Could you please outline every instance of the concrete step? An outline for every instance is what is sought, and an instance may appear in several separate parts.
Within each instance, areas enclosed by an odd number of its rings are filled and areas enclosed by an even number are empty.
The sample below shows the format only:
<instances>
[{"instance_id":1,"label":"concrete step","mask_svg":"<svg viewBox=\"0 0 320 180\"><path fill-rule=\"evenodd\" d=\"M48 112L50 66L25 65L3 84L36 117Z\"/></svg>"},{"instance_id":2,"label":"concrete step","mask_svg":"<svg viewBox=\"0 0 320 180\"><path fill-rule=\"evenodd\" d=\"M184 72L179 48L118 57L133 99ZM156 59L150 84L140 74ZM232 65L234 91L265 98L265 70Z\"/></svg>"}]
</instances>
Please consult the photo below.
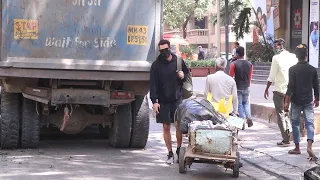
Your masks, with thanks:
<instances>
[{"instance_id":1,"label":"concrete step","mask_svg":"<svg viewBox=\"0 0 320 180\"><path fill-rule=\"evenodd\" d=\"M254 66L253 69L256 70L265 70L270 71L271 66Z\"/></svg>"},{"instance_id":2,"label":"concrete step","mask_svg":"<svg viewBox=\"0 0 320 180\"><path fill-rule=\"evenodd\" d=\"M271 62L250 62L255 66L271 66Z\"/></svg>"},{"instance_id":3,"label":"concrete step","mask_svg":"<svg viewBox=\"0 0 320 180\"><path fill-rule=\"evenodd\" d=\"M252 79L251 83L254 84L264 84L264 86L267 82L267 80L266 80Z\"/></svg>"},{"instance_id":4,"label":"concrete step","mask_svg":"<svg viewBox=\"0 0 320 180\"><path fill-rule=\"evenodd\" d=\"M270 71L268 70L255 70L254 68L253 73L253 75L257 74L258 75L267 75L268 76Z\"/></svg>"},{"instance_id":5,"label":"concrete step","mask_svg":"<svg viewBox=\"0 0 320 180\"><path fill-rule=\"evenodd\" d=\"M261 80L267 81L268 77L269 76L265 75L253 74L253 75L252 79Z\"/></svg>"}]
</instances>

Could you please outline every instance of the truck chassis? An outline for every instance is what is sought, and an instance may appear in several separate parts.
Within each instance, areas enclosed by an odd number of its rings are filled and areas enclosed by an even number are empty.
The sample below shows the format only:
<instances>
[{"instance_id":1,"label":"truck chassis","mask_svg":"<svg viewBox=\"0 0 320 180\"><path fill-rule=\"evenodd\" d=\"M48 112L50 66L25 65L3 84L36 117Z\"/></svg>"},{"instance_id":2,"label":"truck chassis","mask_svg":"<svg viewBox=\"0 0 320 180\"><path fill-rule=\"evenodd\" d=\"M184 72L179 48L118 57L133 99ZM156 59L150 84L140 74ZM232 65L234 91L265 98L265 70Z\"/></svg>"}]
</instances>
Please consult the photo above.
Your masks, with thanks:
<instances>
[{"instance_id":1,"label":"truck chassis","mask_svg":"<svg viewBox=\"0 0 320 180\"><path fill-rule=\"evenodd\" d=\"M1 86L3 86L1 102L0 137L1 149L36 148L39 146L40 133L40 129L52 125L56 126L63 132L69 134L76 134L80 132L90 125L98 125L101 136L109 139L109 144L116 148L144 148L147 142L149 131L149 109L148 100L146 95L148 91L148 73L113 72L122 78L115 76L110 72L98 72L102 74L88 74L93 72L74 71L65 76L61 77L61 70L40 70L43 74L42 78L34 78L33 76L38 76L39 70L33 70L35 72L30 74L31 69L23 69L17 72L17 68L1 68L4 70L0 75L5 75L10 77L2 77L1 82ZM56 78L49 78L48 75L52 76L53 71ZM109 74L102 80L101 75ZM85 80L80 80L85 78L79 74L86 75ZM134 79L144 79L138 81L134 81Z\"/></svg>"}]
</instances>

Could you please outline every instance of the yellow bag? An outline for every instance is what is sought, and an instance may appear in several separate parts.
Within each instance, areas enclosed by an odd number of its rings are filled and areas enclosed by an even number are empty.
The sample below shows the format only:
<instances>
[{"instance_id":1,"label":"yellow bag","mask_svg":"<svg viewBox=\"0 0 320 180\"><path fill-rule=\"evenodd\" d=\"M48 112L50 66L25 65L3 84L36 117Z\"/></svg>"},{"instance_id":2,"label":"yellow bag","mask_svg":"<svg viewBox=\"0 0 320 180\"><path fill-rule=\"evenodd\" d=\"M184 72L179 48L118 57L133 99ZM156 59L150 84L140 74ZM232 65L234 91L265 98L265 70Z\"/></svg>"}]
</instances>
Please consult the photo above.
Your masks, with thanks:
<instances>
[{"instance_id":1,"label":"yellow bag","mask_svg":"<svg viewBox=\"0 0 320 180\"><path fill-rule=\"evenodd\" d=\"M213 103L212 100L212 95L213 94L209 93L208 92L207 99L213 106L215 110L226 117L226 118L229 117L229 113L230 113L232 107L232 103L233 97L231 94L229 97L229 99L226 105L226 100L224 98L222 99L217 103Z\"/></svg>"}]
</instances>

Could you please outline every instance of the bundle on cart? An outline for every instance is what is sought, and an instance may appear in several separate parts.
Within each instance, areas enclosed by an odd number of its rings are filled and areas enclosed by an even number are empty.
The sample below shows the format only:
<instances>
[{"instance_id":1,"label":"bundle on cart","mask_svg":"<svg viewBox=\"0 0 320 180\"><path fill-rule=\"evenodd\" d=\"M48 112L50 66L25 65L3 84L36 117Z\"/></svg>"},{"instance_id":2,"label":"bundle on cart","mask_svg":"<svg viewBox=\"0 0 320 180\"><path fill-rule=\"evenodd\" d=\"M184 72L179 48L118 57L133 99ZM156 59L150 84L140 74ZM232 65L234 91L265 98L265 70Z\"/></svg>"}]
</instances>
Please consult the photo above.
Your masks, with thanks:
<instances>
[{"instance_id":1,"label":"bundle on cart","mask_svg":"<svg viewBox=\"0 0 320 180\"><path fill-rule=\"evenodd\" d=\"M307 171L304 172L304 179L307 180L319 180L320 178L320 167L319 165L317 166L312 168L307 170Z\"/></svg>"},{"instance_id":2,"label":"bundle on cart","mask_svg":"<svg viewBox=\"0 0 320 180\"><path fill-rule=\"evenodd\" d=\"M203 98L195 98L193 99L187 99L182 102L178 107L176 112L176 116L175 118L177 121L180 129L183 134L187 134L188 132L188 124L194 121L200 121L207 120L211 121L213 125L226 123L226 121L225 117L217 112L214 108L209 101Z\"/></svg>"}]
</instances>

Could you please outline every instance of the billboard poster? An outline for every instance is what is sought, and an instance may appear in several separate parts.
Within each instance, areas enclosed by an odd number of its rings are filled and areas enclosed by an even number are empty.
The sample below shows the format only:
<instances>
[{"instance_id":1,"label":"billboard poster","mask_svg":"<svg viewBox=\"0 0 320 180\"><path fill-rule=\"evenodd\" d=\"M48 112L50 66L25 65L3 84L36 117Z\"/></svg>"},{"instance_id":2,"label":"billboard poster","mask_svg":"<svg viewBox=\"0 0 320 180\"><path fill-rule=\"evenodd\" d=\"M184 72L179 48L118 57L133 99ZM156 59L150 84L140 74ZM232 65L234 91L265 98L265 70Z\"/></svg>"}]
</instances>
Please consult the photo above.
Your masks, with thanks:
<instances>
[{"instance_id":1,"label":"billboard poster","mask_svg":"<svg viewBox=\"0 0 320 180\"><path fill-rule=\"evenodd\" d=\"M253 43L256 43L262 40L264 35L265 39L266 37L267 42L273 45L274 37L274 16L273 18L274 7L272 7L272 0L253 0L253 2L252 4L257 14L257 21L259 21L261 25L261 29L258 27L254 27L253 34Z\"/></svg>"},{"instance_id":2,"label":"billboard poster","mask_svg":"<svg viewBox=\"0 0 320 180\"><path fill-rule=\"evenodd\" d=\"M314 66L314 67L318 68L319 54L319 0L310 0L310 10L309 29L309 61L310 65Z\"/></svg>"},{"instance_id":3,"label":"billboard poster","mask_svg":"<svg viewBox=\"0 0 320 180\"><path fill-rule=\"evenodd\" d=\"M280 28L280 24L279 11L279 7L275 7L273 13L274 18L273 16L274 20L274 30L276 30Z\"/></svg>"},{"instance_id":4,"label":"billboard poster","mask_svg":"<svg viewBox=\"0 0 320 180\"><path fill-rule=\"evenodd\" d=\"M291 3L290 13L290 17L291 23L290 21L291 26L290 39L290 51L293 53L296 47L296 46L302 43L302 10L303 0L296 0L296 2L295 3Z\"/></svg>"}]
</instances>

